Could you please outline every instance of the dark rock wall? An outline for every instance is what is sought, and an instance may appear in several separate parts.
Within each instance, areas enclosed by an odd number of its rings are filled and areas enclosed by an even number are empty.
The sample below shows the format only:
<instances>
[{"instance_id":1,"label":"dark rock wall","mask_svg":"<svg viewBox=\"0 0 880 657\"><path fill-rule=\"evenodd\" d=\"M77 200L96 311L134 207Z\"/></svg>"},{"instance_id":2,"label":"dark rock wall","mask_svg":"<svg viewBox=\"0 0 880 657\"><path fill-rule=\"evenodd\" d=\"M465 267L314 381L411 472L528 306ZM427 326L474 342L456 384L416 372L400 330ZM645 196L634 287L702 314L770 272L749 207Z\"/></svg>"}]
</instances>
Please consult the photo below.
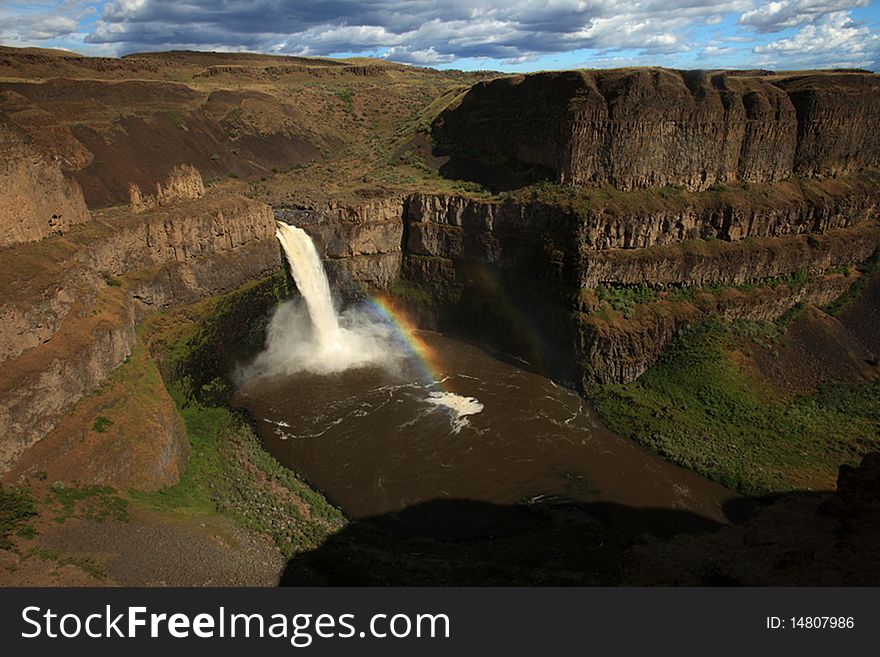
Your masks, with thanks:
<instances>
[{"instance_id":1,"label":"dark rock wall","mask_svg":"<svg viewBox=\"0 0 880 657\"><path fill-rule=\"evenodd\" d=\"M651 68L535 74L503 78L476 84L457 105L444 111L433 124L434 141L451 153L491 162L508 161L514 165L545 167L556 181L579 186L609 186L630 189L680 185L696 191L732 181L765 182L796 176L821 178L842 175L879 164L880 154L880 76L864 73L807 74L787 76L657 69Z\"/></svg>"}]
</instances>

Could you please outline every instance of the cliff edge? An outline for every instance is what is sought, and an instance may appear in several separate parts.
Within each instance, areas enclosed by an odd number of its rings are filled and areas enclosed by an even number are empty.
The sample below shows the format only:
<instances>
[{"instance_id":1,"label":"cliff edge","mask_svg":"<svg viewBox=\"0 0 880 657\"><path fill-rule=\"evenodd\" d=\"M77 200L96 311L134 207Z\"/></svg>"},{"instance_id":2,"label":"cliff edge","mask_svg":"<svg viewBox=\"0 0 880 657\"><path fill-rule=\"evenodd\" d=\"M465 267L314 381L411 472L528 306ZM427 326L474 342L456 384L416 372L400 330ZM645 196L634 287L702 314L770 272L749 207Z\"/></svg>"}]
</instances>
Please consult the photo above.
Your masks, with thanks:
<instances>
[{"instance_id":1,"label":"cliff edge","mask_svg":"<svg viewBox=\"0 0 880 657\"><path fill-rule=\"evenodd\" d=\"M713 72L641 68L615 70L554 72L506 77L478 83L436 118L432 126L433 141L454 156L516 169L535 167L556 182L579 186L612 186L624 190L680 185L692 190L706 190L717 184L741 181L752 183L778 181L791 177L828 178L851 173L880 164L880 75L856 72L770 74L731 71Z\"/></svg>"}]
</instances>

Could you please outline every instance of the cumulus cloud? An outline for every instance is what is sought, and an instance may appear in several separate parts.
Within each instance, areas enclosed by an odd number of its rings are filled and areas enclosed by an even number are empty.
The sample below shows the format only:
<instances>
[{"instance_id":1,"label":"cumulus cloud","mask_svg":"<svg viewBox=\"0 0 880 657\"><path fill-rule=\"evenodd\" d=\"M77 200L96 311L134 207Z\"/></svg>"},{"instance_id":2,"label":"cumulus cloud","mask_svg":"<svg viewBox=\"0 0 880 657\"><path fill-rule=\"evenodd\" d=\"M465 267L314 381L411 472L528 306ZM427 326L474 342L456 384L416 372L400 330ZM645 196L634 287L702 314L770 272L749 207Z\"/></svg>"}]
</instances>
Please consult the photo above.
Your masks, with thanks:
<instances>
[{"instance_id":1,"label":"cumulus cloud","mask_svg":"<svg viewBox=\"0 0 880 657\"><path fill-rule=\"evenodd\" d=\"M558 55L583 50L586 64L620 61L702 66L763 65L791 66L805 58L797 47L807 44L813 66L876 61L876 27L852 22L853 10L868 5L870 0L718 0L260 0L112 0L102 5L100 0L18 0L0 7L0 41L72 46L78 43L93 52L125 53L176 48L235 51L242 50L305 55L329 55L339 53L371 53L395 61L420 65L444 65L460 60L512 66L566 60ZM765 34L779 34L778 40L766 44ZM737 48L723 47L735 43L749 44ZM844 33L854 42L838 39ZM819 42L806 44L811 35Z\"/></svg>"},{"instance_id":2,"label":"cumulus cloud","mask_svg":"<svg viewBox=\"0 0 880 657\"><path fill-rule=\"evenodd\" d=\"M871 0L782 0L759 5L755 8L743 13L738 20L739 24L755 29L758 33L771 33L817 21L830 14L850 10L854 8L867 6Z\"/></svg>"},{"instance_id":3,"label":"cumulus cloud","mask_svg":"<svg viewBox=\"0 0 880 657\"><path fill-rule=\"evenodd\" d=\"M868 27L852 20L846 12L838 12L829 14L818 22L805 25L792 37L779 40L754 48L754 52L760 56L762 65L776 65L783 63L800 67L872 67L880 58L880 35L873 34Z\"/></svg>"},{"instance_id":4,"label":"cumulus cloud","mask_svg":"<svg viewBox=\"0 0 880 657\"><path fill-rule=\"evenodd\" d=\"M389 49L382 57L394 62L427 66L435 65L454 61L455 57L449 54L445 55L438 53L433 47L420 50L412 50L405 46L396 46Z\"/></svg>"},{"instance_id":5,"label":"cumulus cloud","mask_svg":"<svg viewBox=\"0 0 880 657\"><path fill-rule=\"evenodd\" d=\"M94 12L94 8L90 7L82 0L66 0L48 4L50 11L46 12L47 4L43 2L21 0L13 5L0 8L0 42L25 45L66 37L77 33L81 20L84 16Z\"/></svg>"},{"instance_id":6,"label":"cumulus cloud","mask_svg":"<svg viewBox=\"0 0 880 657\"><path fill-rule=\"evenodd\" d=\"M644 52L668 52L683 49L689 29L702 24L714 24L730 13L749 9L750 0L728 0L720 2L698 2L694 0L644 0L632 3L615 0L449 0L445 2L426 0L334 0L330 2L267 0L248 2L209 0L181 4L178 0L119 0L108 4L87 41L91 43L118 43L126 50L159 48L181 43L200 44L219 43L264 49L281 44L283 51L321 55L386 47L396 58L422 63L442 63L458 58L490 58L516 60L523 57L576 49L616 50L635 49Z\"/></svg>"}]
</instances>

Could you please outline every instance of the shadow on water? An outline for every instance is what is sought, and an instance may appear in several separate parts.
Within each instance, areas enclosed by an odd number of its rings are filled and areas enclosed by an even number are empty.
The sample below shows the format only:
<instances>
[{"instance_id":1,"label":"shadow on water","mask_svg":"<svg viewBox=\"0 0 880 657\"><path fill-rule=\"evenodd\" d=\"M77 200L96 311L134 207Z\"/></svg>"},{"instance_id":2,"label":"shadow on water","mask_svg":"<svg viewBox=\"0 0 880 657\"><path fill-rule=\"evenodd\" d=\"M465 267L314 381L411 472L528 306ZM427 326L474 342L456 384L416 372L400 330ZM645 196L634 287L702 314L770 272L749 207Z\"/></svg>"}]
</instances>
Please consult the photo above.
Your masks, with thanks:
<instances>
[{"instance_id":1,"label":"shadow on water","mask_svg":"<svg viewBox=\"0 0 880 657\"><path fill-rule=\"evenodd\" d=\"M294 556L287 564L278 584L282 586L309 585L614 585L620 581L621 560L629 546L649 540L668 538L681 533L700 533L717 529L723 525L689 511L665 509L641 509L605 502L583 503L561 498L548 498L532 504L501 505L473 500L435 500L411 506L403 510L355 520L316 549Z\"/></svg>"}]
</instances>

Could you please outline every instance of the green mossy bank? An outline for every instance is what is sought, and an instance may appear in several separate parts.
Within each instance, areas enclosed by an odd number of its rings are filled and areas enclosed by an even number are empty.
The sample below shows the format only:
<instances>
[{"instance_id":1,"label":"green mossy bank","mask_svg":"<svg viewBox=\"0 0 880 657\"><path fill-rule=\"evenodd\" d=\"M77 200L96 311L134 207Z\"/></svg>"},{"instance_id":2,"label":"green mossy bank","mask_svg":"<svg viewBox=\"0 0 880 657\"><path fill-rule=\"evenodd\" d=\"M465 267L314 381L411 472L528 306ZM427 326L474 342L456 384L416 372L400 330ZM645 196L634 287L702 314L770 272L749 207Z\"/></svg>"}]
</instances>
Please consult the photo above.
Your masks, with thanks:
<instances>
[{"instance_id":1,"label":"green mossy bank","mask_svg":"<svg viewBox=\"0 0 880 657\"><path fill-rule=\"evenodd\" d=\"M191 513L222 513L248 529L270 536L285 556L315 547L345 523L341 512L263 449L246 416L229 408L230 378L236 364L244 362L262 348L265 324L274 305L287 296L287 281L282 271L270 277L248 284L231 293L182 308L177 308L146 319L139 334L155 359L183 420L191 446L190 461L178 484L152 492L129 492L134 502L159 509Z\"/></svg>"},{"instance_id":2,"label":"green mossy bank","mask_svg":"<svg viewBox=\"0 0 880 657\"><path fill-rule=\"evenodd\" d=\"M841 463L857 464L866 452L880 450L880 380L870 384L827 384L814 394L786 398L758 379L736 356L745 342L752 340L776 340L784 329L779 323L713 320L685 329L657 362L637 380L627 385L609 385L592 391L597 409L608 427L647 446L668 459L748 495L763 495L808 488L832 488Z\"/></svg>"}]
</instances>

